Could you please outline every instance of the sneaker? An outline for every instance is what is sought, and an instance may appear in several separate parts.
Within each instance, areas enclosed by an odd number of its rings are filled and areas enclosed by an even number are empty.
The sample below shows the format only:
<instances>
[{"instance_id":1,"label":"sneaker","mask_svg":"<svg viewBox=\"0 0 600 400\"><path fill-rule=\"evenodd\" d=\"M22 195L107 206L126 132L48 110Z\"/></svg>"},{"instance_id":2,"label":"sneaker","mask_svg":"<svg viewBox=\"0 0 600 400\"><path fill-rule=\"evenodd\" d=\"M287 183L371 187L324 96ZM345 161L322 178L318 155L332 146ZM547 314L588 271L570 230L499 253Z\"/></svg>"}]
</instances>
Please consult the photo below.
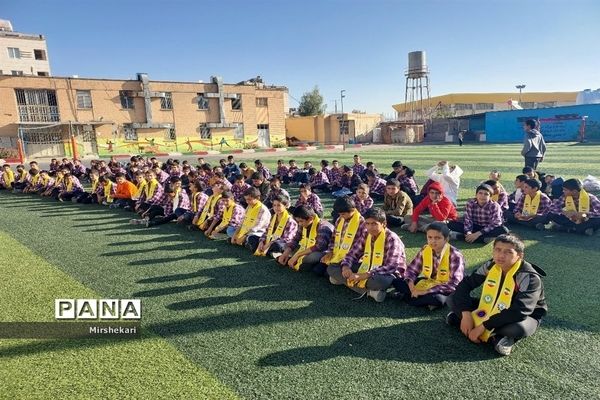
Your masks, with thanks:
<instances>
[{"instance_id":1,"label":"sneaker","mask_svg":"<svg viewBox=\"0 0 600 400\"><path fill-rule=\"evenodd\" d=\"M373 290L369 290L368 292L368 296L372 298L377 302L379 303L384 301L386 297L386 292L382 290L375 291Z\"/></svg>"},{"instance_id":2,"label":"sneaker","mask_svg":"<svg viewBox=\"0 0 600 400\"><path fill-rule=\"evenodd\" d=\"M450 234L450 239L453 240L465 240L465 235L459 232L451 231Z\"/></svg>"},{"instance_id":3,"label":"sneaker","mask_svg":"<svg viewBox=\"0 0 600 400\"><path fill-rule=\"evenodd\" d=\"M514 339L509 337L503 337L499 340L498 340L494 347L495 351L501 355L506 356L510 355L512 351L512 349L515 343Z\"/></svg>"},{"instance_id":4,"label":"sneaker","mask_svg":"<svg viewBox=\"0 0 600 400\"><path fill-rule=\"evenodd\" d=\"M446 315L445 320L446 324L450 326L459 326L460 324L460 319L457 314L454 313L454 312L450 312Z\"/></svg>"},{"instance_id":5,"label":"sneaker","mask_svg":"<svg viewBox=\"0 0 600 400\"><path fill-rule=\"evenodd\" d=\"M592 228L587 228L584 232L585 235L588 236L593 236L594 234L594 229Z\"/></svg>"},{"instance_id":6,"label":"sneaker","mask_svg":"<svg viewBox=\"0 0 600 400\"><path fill-rule=\"evenodd\" d=\"M393 291L388 294L388 297L393 298L391 299L402 300L405 296L405 294L403 292L399 291L395 290L397 291Z\"/></svg>"},{"instance_id":7,"label":"sneaker","mask_svg":"<svg viewBox=\"0 0 600 400\"><path fill-rule=\"evenodd\" d=\"M495 239L495 237L487 237L483 239L484 243L487 244L488 244L494 241Z\"/></svg>"},{"instance_id":8,"label":"sneaker","mask_svg":"<svg viewBox=\"0 0 600 400\"><path fill-rule=\"evenodd\" d=\"M545 225L541 223L537 223L535 226L536 229L540 231L544 231L546 229Z\"/></svg>"},{"instance_id":9,"label":"sneaker","mask_svg":"<svg viewBox=\"0 0 600 400\"><path fill-rule=\"evenodd\" d=\"M402 224L400 228L402 229L400 230L404 230L408 231L410 226L410 224Z\"/></svg>"},{"instance_id":10,"label":"sneaker","mask_svg":"<svg viewBox=\"0 0 600 400\"><path fill-rule=\"evenodd\" d=\"M272 252L271 255L274 259L276 259L280 257L280 256L284 254L280 252Z\"/></svg>"},{"instance_id":11,"label":"sneaker","mask_svg":"<svg viewBox=\"0 0 600 400\"><path fill-rule=\"evenodd\" d=\"M342 285L345 283L341 282L340 282L336 280L332 277L330 275L329 279L330 283L334 285Z\"/></svg>"},{"instance_id":12,"label":"sneaker","mask_svg":"<svg viewBox=\"0 0 600 400\"><path fill-rule=\"evenodd\" d=\"M140 221L140 223L144 224L147 229L150 225L150 220L146 218L146 219Z\"/></svg>"},{"instance_id":13,"label":"sneaker","mask_svg":"<svg viewBox=\"0 0 600 400\"><path fill-rule=\"evenodd\" d=\"M138 224L140 220L138 219L131 219L130 222L130 224L135 225L137 225Z\"/></svg>"}]
</instances>

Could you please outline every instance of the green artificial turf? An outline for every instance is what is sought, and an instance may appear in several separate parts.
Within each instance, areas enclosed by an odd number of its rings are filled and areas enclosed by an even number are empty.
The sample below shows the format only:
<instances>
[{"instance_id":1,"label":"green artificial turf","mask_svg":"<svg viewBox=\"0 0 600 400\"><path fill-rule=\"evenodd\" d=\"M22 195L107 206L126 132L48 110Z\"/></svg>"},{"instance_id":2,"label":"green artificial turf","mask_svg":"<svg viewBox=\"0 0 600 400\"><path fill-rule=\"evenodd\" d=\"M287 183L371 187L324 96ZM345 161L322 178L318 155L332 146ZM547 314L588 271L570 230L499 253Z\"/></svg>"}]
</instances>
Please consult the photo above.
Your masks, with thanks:
<instances>
[{"instance_id":1,"label":"green artificial turf","mask_svg":"<svg viewBox=\"0 0 600 400\"><path fill-rule=\"evenodd\" d=\"M553 232L515 230L527 241L526 258L548 271L545 283L550 312L536 336L518 343L512 356L500 359L490 348L469 343L459 332L442 323L446 310L430 312L389 300L381 305L367 299L353 301L354 293L306 273L295 273L263 258L255 258L243 249L212 241L173 224L148 229L127 224L132 214L104 207L57 203L50 200L0 193L0 229L11 237L0 242L20 249L25 246L39 258L83 285L78 288L104 298L142 298L144 309L143 326L160 335L197 367L190 375L207 371L223 385L245 398L415 398L575 398L599 398L600 355L597 262L600 255L598 236L586 237ZM474 188L495 167L503 172L505 188L512 191L512 181L523 166L518 145L474 145L461 148L454 146L390 147L388 151L360 149L364 162L372 160L383 173L396 158L417 170L417 182L424 184L424 171L441 158L456 162L465 170L460 195L462 203L473 194ZM48 346L30 340L23 343L2 342L0 349L0 369L15 387L26 385L32 398L41 387L27 386L23 371L34 373L50 359L56 366L53 374L76 374L68 360L102 357L113 357L119 343L78 341ZM541 169L567 177L599 176L596 147L552 143ZM21 265L36 269L42 261L27 261L22 249L7 260L2 286L10 289L11 298L21 293L12 289L11 276L28 285L30 294L46 290L56 279L56 271L46 268L31 276ZM459 244L471 269L491 256L491 246ZM409 261L424 243L424 235L399 232L406 246ZM149 350L148 338L123 353L143 361ZM315 157L308 154L298 160L338 159L343 163L350 163L353 153L336 153ZM20 304L39 310L40 300L28 293ZM151 387L158 378L141 374L135 378ZM66 297L60 283L47 296ZM95 371L111 371L109 363L93 363ZM179 371L193 368L182 360ZM105 387L112 387L114 381L106 377ZM266 162L274 170L274 159ZM48 386L57 383L48 377Z\"/></svg>"}]
</instances>

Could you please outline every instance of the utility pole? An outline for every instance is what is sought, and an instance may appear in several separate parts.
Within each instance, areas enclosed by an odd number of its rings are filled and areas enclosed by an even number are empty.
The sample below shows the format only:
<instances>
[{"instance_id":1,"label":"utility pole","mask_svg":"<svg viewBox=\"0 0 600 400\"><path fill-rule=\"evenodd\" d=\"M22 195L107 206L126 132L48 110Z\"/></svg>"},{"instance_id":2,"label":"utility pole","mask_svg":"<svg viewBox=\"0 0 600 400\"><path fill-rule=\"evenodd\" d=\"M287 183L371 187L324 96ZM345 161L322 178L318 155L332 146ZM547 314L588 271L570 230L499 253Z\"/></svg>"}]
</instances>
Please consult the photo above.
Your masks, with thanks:
<instances>
[{"instance_id":1,"label":"utility pole","mask_svg":"<svg viewBox=\"0 0 600 400\"><path fill-rule=\"evenodd\" d=\"M341 108L341 115L339 120L340 128L340 133L342 136L343 147L343 151L347 150L346 149L346 137L345 139L346 133L345 129L344 112L343 100L345 97L345 90L341 90L340 92Z\"/></svg>"}]
</instances>

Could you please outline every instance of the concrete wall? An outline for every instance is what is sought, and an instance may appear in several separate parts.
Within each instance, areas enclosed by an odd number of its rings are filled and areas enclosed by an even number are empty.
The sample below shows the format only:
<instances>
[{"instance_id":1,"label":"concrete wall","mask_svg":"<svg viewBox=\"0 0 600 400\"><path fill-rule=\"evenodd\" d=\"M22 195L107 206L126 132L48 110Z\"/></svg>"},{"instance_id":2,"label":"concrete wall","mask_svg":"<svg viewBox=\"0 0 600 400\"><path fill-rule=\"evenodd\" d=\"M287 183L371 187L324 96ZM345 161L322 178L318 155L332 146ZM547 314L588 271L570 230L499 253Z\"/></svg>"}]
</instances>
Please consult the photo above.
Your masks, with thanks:
<instances>
[{"instance_id":1,"label":"concrete wall","mask_svg":"<svg viewBox=\"0 0 600 400\"><path fill-rule=\"evenodd\" d=\"M16 33L0 33L0 69L3 74L11 75L11 70L22 71L24 75L36 75L40 72L45 72L50 74L50 68L46 40L39 36L20 36L15 37L7 36L7 34L19 35ZM9 58L8 47L15 48L19 48L21 55L21 59ZM46 60L36 60L34 52L35 49L44 50L46 54Z\"/></svg>"},{"instance_id":2,"label":"concrete wall","mask_svg":"<svg viewBox=\"0 0 600 400\"><path fill-rule=\"evenodd\" d=\"M339 118L342 114L329 114L331 115L296 117L290 117L286 119L286 133L288 138L296 137L300 142L326 144L341 144L342 140L340 133L340 122ZM348 139L354 141L359 141L371 132L383 120L380 114L343 114L343 117L348 123Z\"/></svg>"}]
</instances>

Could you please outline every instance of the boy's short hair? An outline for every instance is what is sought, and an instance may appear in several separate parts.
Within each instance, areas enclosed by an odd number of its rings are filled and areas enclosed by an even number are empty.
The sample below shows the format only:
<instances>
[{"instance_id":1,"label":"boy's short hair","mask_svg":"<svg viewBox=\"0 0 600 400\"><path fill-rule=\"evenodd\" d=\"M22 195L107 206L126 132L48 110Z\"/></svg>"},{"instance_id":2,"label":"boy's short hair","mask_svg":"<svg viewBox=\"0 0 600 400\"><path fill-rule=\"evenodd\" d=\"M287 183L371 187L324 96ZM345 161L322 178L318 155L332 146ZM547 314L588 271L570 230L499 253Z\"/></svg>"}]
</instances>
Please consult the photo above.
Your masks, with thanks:
<instances>
[{"instance_id":1,"label":"boy's short hair","mask_svg":"<svg viewBox=\"0 0 600 400\"><path fill-rule=\"evenodd\" d=\"M345 172L349 172L353 170L349 167L345 165L343 167L343 171Z\"/></svg>"},{"instance_id":2,"label":"boy's short hair","mask_svg":"<svg viewBox=\"0 0 600 400\"><path fill-rule=\"evenodd\" d=\"M386 215L383 209L376 207L367 210L364 215L365 220L368 219L373 219L381 223L385 223L386 221Z\"/></svg>"},{"instance_id":3,"label":"boy's short hair","mask_svg":"<svg viewBox=\"0 0 600 400\"><path fill-rule=\"evenodd\" d=\"M362 183L357 186L357 192L360 189L364 190L367 193L371 192L370 191L369 187L366 183Z\"/></svg>"},{"instance_id":4,"label":"boy's short hair","mask_svg":"<svg viewBox=\"0 0 600 400\"><path fill-rule=\"evenodd\" d=\"M293 217L296 218L307 220L316 216L316 214L312 207L306 205L303 205L296 207L293 212Z\"/></svg>"},{"instance_id":5,"label":"boy's short hair","mask_svg":"<svg viewBox=\"0 0 600 400\"><path fill-rule=\"evenodd\" d=\"M497 186L498 182L494 180L487 180L483 182L483 184L488 185L493 188Z\"/></svg>"},{"instance_id":6,"label":"boy's short hair","mask_svg":"<svg viewBox=\"0 0 600 400\"><path fill-rule=\"evenodd\" d=\"M429 224L426 228L426 232L430 230L433 230L438 232L442 234L445 239L448 239L450 234L450 230L447 225L447 224L440 222L434 222Z\"/></svg>"},{"instance_id":7,"label":"boy's short hair","mask_svg":"<svg viewBox=\"0 0 600 400\"><path fill-rule=\"evenodd\" d=\"M392 165L392 168L401 168L402 166L402 162L400 161L394 161Z\"/></svg>"},{"instance_id":8,"label":"boy's short hair","mask_svg":"<svg viewBox=\"0 0 600 400\"><path fill-rule=\"evenodd\" d=\"M409 177L413 177L415 173L415 170L405 165L403 165L402 168L405 172L405 176Z\"/></svg>"},{"instance_id":9,"label":"boy's short hair","mask_svg":"<svg viewBox=\"0 0 600 400\"><path fill-rule=\"evenodd\" d=\"M525 123L529 128L534 129L536 126L536 121L532 119L527 119L525 122Z\"/></svg>"},{"instance_id":10,"label":"boy's short hair","mask_svg":"<svg viewBox=\"0 0 600 400\"><path fill-rule=\"evenodd\" d=\"M327 167L329 165L329 161L325 160L321 160L321 165L325 167Z\"/></svg>"},{"instance_id":11,"label":"boy's short hair","mask_svg":"<svg viewBox=\"0 0 600 400\"><path fill-rule=\"evenodd\" d=\"M254 172L251 176L251 179L254 180L264 180L264 178L262 174L258 172Z\"/></svg>"},{"instance_id":12,"label":"boy's short hair","mask_svg":"<svg viewBox=\"0 0 600 400\"><path fill-rule=\"evenodd\" d=\"M374 172L370 170L368 170L365 172L365 176L368 178L375 178L376 176Z\"/></svg>"},{"instance_id":13,"label":"boy's short hair","mask_svg":"<svg viewBox=\"0 0 600 400\"><path fill-rule=\"evenodd\" d=\"M345 213L352 212L357 209L356 208L355 202L350 197L346 196L345 197L341 197L336 199L333 205L333 211L339 214L340 213Z\"/></svg>"},{"instance_id":14,"label":"boy's short hair","mask_svg":"<svg viewBox=\"0 0 600 400\"><path fill-rule=\"evenodd\" d=\"M192 186L196 188L198 192L202 192L203 191L203 187L201 182L197 181L195 182L193 182Z\"/></svg>"},{"instance_id":15,"label":"boy's short hair","mask_svg":"<svg viewBox=\"0 0 600 400\"><path fill-rule=\"evenodd\" d=\"M311 174L311 176L316 174L317 172L316 168L312 167L310 169L309 167L308 173L310 176Z\"/></svg>"},{"instance_id":16,"label":"boy's short hair","mask_svg":"<svg viewBox=\"0 0 600 400\"><path fill-rule=\"evenodd\" d=\"M583 187L582 182L578 179L572 178L564 181L562 186L567 189L570 190L574 190L581 191Z\"/></svg>"},{"instance_id":17,"label":"boy's short hair","mask_svg":"<svg viewBox=\"0 0 600 400\"><path fill-rule=\"evenodd\" d=\"M523 255L525 246L522 240L516 235L512 233L507 234L503 234L498 236L494 241L494 247L498 242L503 243L512 244L516 252Z\"/></svg>"},{"instance_id":18,"label":"boy's short hair","mask_svg":"<svg viewBox=\"0 0 600 400\"><path fill-rule=\"evenodd\" d=\"M395 178L391 178L386 181L386 187L389 186L393 186L399 188L400 188L400 182Z\"/></svg>"},{"instance_id":19,"label":"boy's short hair","mask_svg":"<svg viewBox=\"0 0 600 400\"><path fill-rule=\"evenodd\" d=\"M280 195L276 195L273 199L273 203L275 201L281 202L280 203L287 207L290 203L290 198L284 194L278 194Z\"/></svg>"},{"instance_id":20,"label":"boy's short hair","mask_svg":"<svg viewBox=\"0 0 600 400\"><path fill-rule=\"evenodd\" d=\"M239 168L247 168L247 164L243 162L239 164Z\"/></svg>"},{"instance_id":21,"label":"boy's short hair","mask_svg":"<svg viewBox=\"0 0 600 400\"><path fill-rule=\"evenodd\" d=\"M234 156L233 155L229 155L227 158L227 160L233 160L234 158Z\"/></svg>"},{"instance_id":22,"label":"boy's short hair","mask_svg":"<svg viewBox=\"0 0 600 400\"><path fill-rule=\"evenodd\" d=\"M516 180L518 180L522 182L524 182L528 180L530 178L526 175L522 174L516 176Z\"/></svg>"},{"instance_id":23,"label":"boy's short hair","mask_svg":"<svg viewBox=\"0 0 600 400\"><path fill-rule=\"evenodd\" d=\"M370 161L366 163L366 167L368 168L374 165L375 164L371 161Z\"/></svg>"},{"instance_id":24,"label":"boy's short hair","mask_svg":"<svg viewBox=\"0 0 600 400\"><path fill-rule=\"evenodd\" d=\"M522 173L525 174L535 172L535 171L532 167L528 166L527 166L522 169Z\"/></svg>"},{"instance_id":25,"label":"boy's short hair","mask_svg":"<svg viewBox=\"0 0 600 400\"><path fill-rule=\"evenodd\" d=\"M302 189L306 189L310 191L312 191L312 189L310 185L311 184L305 183L303 183L299 185L299 190Z\"/></svg>"},{"instance_id":26,"label":"boy's short hair","mask_svg":"<svg viewBox=\"0 0 600 400\"><path fill-rule=\"evenodd\" d=\"M234 198L234 196L232 192L228 190L226 190L221 193L221 197L225 199L230 199Z\"/></svg>"},{"instance_id":27,"label":"boy's short hair","mask_svg":"<svg viewBox=\"0 0 600 400\"><path fill-rule=\"evenodd\" d=\"M529 179L524 182L524 183L533 188L540 189L541 185L539 181L535 179Z\"/></svg>"},{"instance_id":28,"label":"boy's short hair","mask_svg":"<svg viewBox=\"0 0 600 400\"><path fill-rule=\"evenodd\" d=\"M485 184L480 184L476 189L476 193L477 193L482 190L486 191L491 195L493 194L494 190L490 185L483 183Z\"/></svg>"},{"instance_id":29,"label":"boy's short hair","mask_svg":"<svg viewBox=\"0 0 600 400\"><path fill-rule=\"evenodd\" d=\"M249 187L244 193L244 197L248 196L249 197L256 199L260 199L261 194L259 190L258 189L254 187Z\"/></svg>"},{"instance_id":30,"label":"boy's short hair","mask_svg":"<svg viewBox=\"0 0 600 400\"><path fill-rule=\"evenodd\" d=\"M172 183L181 182L181 181L180 177L174 176L170 178L170 183Z\"/></svg>"},{"instance_id":31,"label":"boy's short hair","mask_svg":"<svg viewBox=\"0 0 600 400\"><path fill-rule=\"evenodd\" d=\"M124 178L125 176L125 174L121 172L119 172L115 174L115 178Z\"/></svg>"},{"instance_id":32,"label":"boy's short hair","mask_svg":"<svg viewBox=\"0 0 600 400\"><path fill-rule=\"evenodd\" d=\"M245 180L245 177L241 174L237 174L234 179L236 181L240 181L241 179L241 181Z\"/></svg>"}]
</instances>

